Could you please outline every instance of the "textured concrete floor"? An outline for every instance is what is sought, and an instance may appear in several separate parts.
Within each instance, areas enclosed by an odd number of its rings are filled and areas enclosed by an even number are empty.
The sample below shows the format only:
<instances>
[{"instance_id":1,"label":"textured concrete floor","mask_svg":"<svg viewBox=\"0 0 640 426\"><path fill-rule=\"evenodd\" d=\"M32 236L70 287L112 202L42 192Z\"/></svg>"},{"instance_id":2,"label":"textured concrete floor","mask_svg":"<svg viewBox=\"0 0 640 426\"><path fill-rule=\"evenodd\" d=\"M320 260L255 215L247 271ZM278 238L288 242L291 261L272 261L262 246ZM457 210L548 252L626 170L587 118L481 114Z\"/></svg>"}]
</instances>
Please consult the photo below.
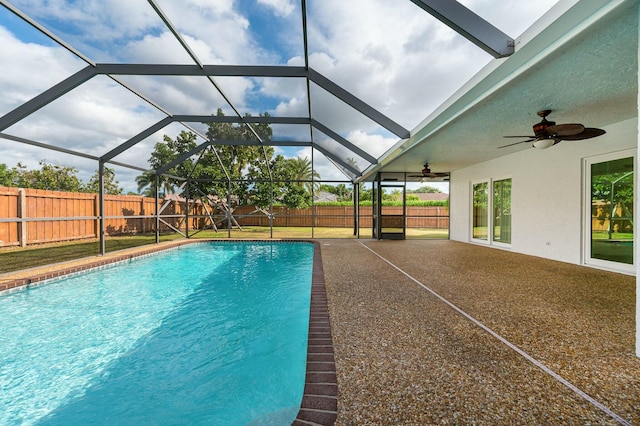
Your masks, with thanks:
<instances>
[{"instance_id":1,"label":"textured concrete floor","mask_svg":"<svg viewBox=\"0 0 640 426\"><path fill-rule=\"evenodd\" d=\"M635 282L634 277L517 254L506 251L448 241L321 240L321 244L331 320L338 381L338 425L515 424L563 425L606 424L640 424L640 361L634 354ZM368 249L372 250L459 308L590 397L589 401L389 264Z\"/></svg>"}]
</instances>

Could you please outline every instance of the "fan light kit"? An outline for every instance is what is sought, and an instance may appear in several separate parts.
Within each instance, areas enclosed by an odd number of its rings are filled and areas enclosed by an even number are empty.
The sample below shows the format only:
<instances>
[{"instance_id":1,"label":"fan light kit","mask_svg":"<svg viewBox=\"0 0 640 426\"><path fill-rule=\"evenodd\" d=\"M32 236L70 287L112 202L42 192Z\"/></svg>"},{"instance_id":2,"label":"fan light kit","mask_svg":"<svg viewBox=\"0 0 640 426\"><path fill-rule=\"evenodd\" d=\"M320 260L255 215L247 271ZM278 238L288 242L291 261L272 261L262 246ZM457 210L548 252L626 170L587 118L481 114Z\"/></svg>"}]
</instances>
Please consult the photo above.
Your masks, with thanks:
<instances>
[{"instance_id":1,"label":"fan light kit","mask_svg":"<svg viewBox=\"0 0 640 426\"><path fill-rule=\"evenodd\" d=\"M450 173L442 172L432 172L430 168L428 163L425 163L421 172L423 174L419 175L410 175L407 177L420 178L441 178L448 177Z\"/></svg>"},{"instance_id":2,"label":"fan light kit","mask_svg":"<svg viewBox=\"0 0 640 426\"><path fill-rule=\"evenodd\" d=\"M539 149L546 149L558 143L563 140L582 140L600 136L606 133L604 130L595 128L585 128L585 126L577 123L563 124L557 124L553 121L548 121L546 118L553 110L543 110L538 112L538 116L542 117L542 121L533 126L534 135L516 136L503 136L506 138L527 138L529 139L498 147L503 148L523 143L533 142L532 147Z\"/></svg>"}]
</instances>

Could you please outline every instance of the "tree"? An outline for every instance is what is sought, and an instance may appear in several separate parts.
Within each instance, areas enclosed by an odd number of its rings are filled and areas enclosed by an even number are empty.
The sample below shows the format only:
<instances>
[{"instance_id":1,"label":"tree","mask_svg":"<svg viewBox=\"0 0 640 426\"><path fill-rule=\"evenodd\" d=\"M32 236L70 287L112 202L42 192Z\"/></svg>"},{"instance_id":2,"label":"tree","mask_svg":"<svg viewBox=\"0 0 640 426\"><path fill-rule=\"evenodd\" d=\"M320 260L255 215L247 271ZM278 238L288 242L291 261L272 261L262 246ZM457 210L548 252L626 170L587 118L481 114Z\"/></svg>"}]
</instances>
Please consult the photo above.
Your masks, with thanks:
<instances>
[{"instance_id":1,"label":"tree","mask_svg":"<svg viewBox=\"0 0 640 426\"><path fill-rule=\"evenodd\" d=\"M118 182L115 178L115 170L108 167L104 167L103 174L103 185L105 194L110 194L117 195L123 193L123 189L118 186ZM97 170L94 175L90 179L88 183L85 188L84 187L85 192L91 192L98 193L100 190L99 174Z\"/></svg>"},{"instance_id":2,"label":"tree","mask_svg":"<svg viewBox=\"0 0 640 426\"><path fill-rule=\"evenodd\" d=\"M618 166L622 170L618 171L614 168L610 170L598 165L602 170L598 170L592 171L591 184L591 190L592 202L599 201L596 212L598 218L603 225L609 219L609 239L614 231L632 233L633 231L633 222L629 219L633 217L634 193L634 172L626 170ZM623 159L617 160L618 164L625 162L630 162L627 167L634 167L631 159Z\"/></svg>"},{"instance_id":3,"label":"tree","mask_svg":"<svg viewBox=\"0 0 640 426\"><path fill-rule=\"evenodd\" d=\"M135 177L135 180L137 184L137 189L138 193L144 195L148 197L155 197L155 174L151 172L143 172L142 174Z\"/></svg>"},{"instance_id":4,"label":"tree","mask_svg":"<svg viewBox=\"0 0 640 426\"><path fill-rule=\"evenodd\" d=\"M345 201L351 201L353 198L353 193L346 185L341 183L342 184L334 185L322 184L319 186L319 190L334 194L337 196L337 200L342 202Z\"/></svg>"},{"instance_id":5,"label":"tree","mask_svg":"<svg viewBox=\"0 0 640 426\"><path fill-rule=\"evenodd\" d=\"M312 195L305 182L295 182L301 179L301 165L307 159L293 158L286 158L281 155L277 155L274 159L269 162L269 169L271 172L272 182L266 172L266 168L258 168L250 167L247 178L256 182L251 186L249 199L252 204L264 208L268 207L273 197L273 201L284 205L290 208L305 208L311 205L312 201ZM309 179L308 175L302 179ZM313 174L319 178L319 174ZM311 168L308 169L310 174Z\"/></svg>"},{"instance_id":6,"label":"tree","mask_svg":"<svg viewBox=\"0 0 640 426\"><path fill-rule=\"evenodd\" d=\"M303 158L299 157L295 158L289 159L289 165L291 172L291 180L300 181L296 183L299 186L303 186L312 194L316 192L319 187L318 183L313 181L321 179L319 173L313 169L311 161L308 157Z\"/></svg>"},{"instance_id":7,"label":"tree","mask_svg":"<svg viewBox=\"0 0 640 426\"><path fill-rule=\"evenodd\" d=\"M69 166L63 166L48 164L45 159L39 162L41 169L27 170L26 166L19 162L16 168L17 176L15 180L15 186L28 188L63 191L81 192L83 188L82 181L75 175L79 172L75 167Z\"/></svg>"},{"instance_id":8,"label":"tree","mask_svg":"<svg viewBox=\"0 0 640 426\"><path fill-rule=\"evenodd\" d=\"M428 186L422 186L415 190L409 190L406 192L419 193L439 193L443 192L439 189L434 187Z\"/></svg>"},{"instance_id":9,"label":"tree","mask_svg":"<svg viewBox=\"0 0 640 426\"><path fill-rule=\"evenodd\" d=\"M182 131L175 140L171 139L168 135L164 135L162 142L156 143L148 162L153 169L158 169L170 163L181 154L190 151L196 147L196 135L191 132ZM151 172L145 172L135 178L137 185L138 192L150 197L155 197L156 190L155 185L155 173ZM188 159L170 169L165 173L172 175L187 178L190 174L193 167L192 161ZM173 193L178 185L175 179L163 174L159 176L160 192L165 194L169 193Z\"/></svg>"},{"instance_id":10,"label":"tree","mask_svg":"<svg viewBox=\"0 0 640 426\"><path fill-rule=\"evenodd\" d=\"M231 180L230 189L233 194L238 195L246 201L250 189L248 182L239 182L242 178L249 174L258 174L260 178L270 180L269 168L273 159L274 151L273 147L260 145L258 138L262 141L271 140L272 130L268 123L261 123L253 124L254 134L246 124L211 122L207 134L208 140L231 141L253 141L256 145L217 144L209 152L209 160L203 163L207 165L196 173L201 177L226 180L228 176ZM227 183L221 182L209 186L209 192L215 193L226 194L227 190ZM217 109L216 116L224 116L223 110ZM260 117L269 117L268 113L266 113ZM245 117L252 117L248 113Z\"/></svg>"},{"instance_id":11,"label":"tree","mask_svg":"<svg viewBox=\"0 0 640 426\"><path fill-rule=\"evenodd\" d=\"M252 126L256 134L245 124L239 124L220 122L210 122L206 137L214 143L166 172L184 179L190 178L193 183L190 189L207 195L212 194L226 199L228 190L239 199L239 204L252 204L262 207L269 206L272 198L291 207L300 207L310 204L311 193L306 190L303 184L291 184L287 182L291 180L319 178L318 173L311 173L310 161L306 159L287 159L280 155L274 157L274 147L262 145L256 136L262 141L270 140L273 131L268 123L259 123ZM150 167L157 169L168 164L184 153L192 151L197 146L195 133L182 131L175 140L165 135L162 142L157 143L149 160ZM148 186L153 184L155 177L152 173L139 175L136 179L139 191ZM162 177L163 186L175 186L176 179ZM230 141L254 142L248 145L229 143ZM216 117L224 116L222 109L217 109Z\"/></svg>"},{"instance_id":12,"label":"tree","mask_svg":"<svg viewBox=\"0 0 640 426\"><path fill-rule=\"evenodd\" d=\"M17 172L15 168L9 169L7 165L3 163L0 163L0 186L5 186L9 187L14 186L15 179L17 178Z\"/></svg>"},{"instance_id":13,"label":"tree","mask_svg":"<svg viewBox=\"0 0 640 426\"><path fill-rule=\"evenodd\" d=\"M372 188L366 188L364 182L360 182L359 185L359 201L362 202L372 201L372 196L373 192Z\"/></svg>"}]
</instances>

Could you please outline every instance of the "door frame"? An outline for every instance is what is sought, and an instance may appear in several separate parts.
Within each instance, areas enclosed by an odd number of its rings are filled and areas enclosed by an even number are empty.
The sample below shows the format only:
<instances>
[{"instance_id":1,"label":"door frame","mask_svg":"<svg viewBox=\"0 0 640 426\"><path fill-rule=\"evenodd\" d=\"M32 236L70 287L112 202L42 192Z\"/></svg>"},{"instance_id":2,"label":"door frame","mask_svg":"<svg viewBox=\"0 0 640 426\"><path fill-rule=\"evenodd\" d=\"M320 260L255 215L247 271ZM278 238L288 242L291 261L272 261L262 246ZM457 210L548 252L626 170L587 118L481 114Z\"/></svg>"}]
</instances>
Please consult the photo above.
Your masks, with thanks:
<instances>
[{"instance_id":1,"label":"door frame","mask_svg":"<svg viewBox=\"0 0 640 426\"><path fill-rule=\"evenodd\" d=\"M633 231L633 263L629 264L607 260L591 258L592 226L592 205L591 182L591 165L619 159L629 158L633 158L633 166L634 176L633 180L634 188L633 206L635 220L635 209L638 197L638 191L637 178L635 174L637 170L637 153L635 149L630 149L589 157L583 159L583 194L582 246L582 263L587 266L635 275L636 271L637 232L634 224Z\"/></svg>"}]
</instances>

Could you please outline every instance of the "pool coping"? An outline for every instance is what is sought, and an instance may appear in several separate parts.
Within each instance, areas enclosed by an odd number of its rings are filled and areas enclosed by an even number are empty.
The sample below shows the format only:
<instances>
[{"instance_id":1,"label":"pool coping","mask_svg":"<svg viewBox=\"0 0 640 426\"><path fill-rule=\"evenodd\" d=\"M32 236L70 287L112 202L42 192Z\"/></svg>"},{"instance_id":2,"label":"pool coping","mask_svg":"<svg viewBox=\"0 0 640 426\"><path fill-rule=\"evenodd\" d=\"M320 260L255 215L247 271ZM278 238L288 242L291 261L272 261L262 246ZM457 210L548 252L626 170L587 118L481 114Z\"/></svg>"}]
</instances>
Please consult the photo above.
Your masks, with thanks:
<instances>
[{"instance_id":1,"label":"pool coping","mask_svg":"<svg viewBox=\"0 0 640 426\"><path fill-rule=\"evenodd\" d=\"M0 295L42 284L48 280L94 269L148 255L189 244L211 242L229 243L238 242L304 242L314 244L314 251L306 369L305 384L301 407L293 424L294 426L311 425L333 425L337 417L337 383L334 354L320 243L314 240L215 240L204 239L195 241L178 241L151 247L132 249L103 256L96 260L86 258L20 272L0 275Z\"/></svg>"}]
</instances>

